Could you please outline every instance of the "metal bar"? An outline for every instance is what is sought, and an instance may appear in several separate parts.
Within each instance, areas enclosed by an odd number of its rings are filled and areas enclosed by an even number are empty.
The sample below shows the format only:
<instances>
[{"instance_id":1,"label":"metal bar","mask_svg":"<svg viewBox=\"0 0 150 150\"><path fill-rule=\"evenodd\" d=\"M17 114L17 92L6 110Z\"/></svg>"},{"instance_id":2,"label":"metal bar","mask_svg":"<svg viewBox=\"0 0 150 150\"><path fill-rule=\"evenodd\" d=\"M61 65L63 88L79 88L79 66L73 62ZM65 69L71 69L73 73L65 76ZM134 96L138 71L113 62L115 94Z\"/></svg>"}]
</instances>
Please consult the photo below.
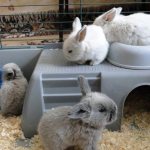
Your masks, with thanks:
<instances>
[{"instance_id":1,"label":"metal bar","mask_svg":"<svg viewBox=\"0 0 150 150\"><path fill-rule=\"evenodd\" d=\"M67 0L65 0L65 12L68 13L69 7L69 3L68 5L69 1Z\"/></svg>"},{"instance_id":2,"label":"metal bar","mask_svg":"<svg viewBox=\"0 0 150 150\"><path fill-rule=\"evenodd\" d=\"M144 10L145 10L145 4L146 0L142 0L141 9Z\"/></svg>"},{"instance_id":3,"label":"metal bar","mask_svg":"<svg viewBox=\"0 0 150 150\"><path fill-rule=\"evenodd\" d=\"M0 49L2 49L3 48L1 35L0 36Z\"/></svg>"},{"instance_id":4,"label":"metal bar","mask_svg":"<svg viewBox=\"0 0 150 150\"><path fill-rule=\"evenodd\" d=\"M59 28L59 42L63 42L63 23L62 25L63 18L63 14L60 14L64 12L64 0L59 0L59 23L60 21Z\"/></svg>"},{"instance_id":5,"label":"metal bar","mask_svg":"<svg viewBox=\"0 0 150 150\"><path fill-rule=\"evenodd\" d=\"M82 0L80 0L80 19L82 24L82 14L83 16L82 9Z\"/></svg>"}]
</instances>

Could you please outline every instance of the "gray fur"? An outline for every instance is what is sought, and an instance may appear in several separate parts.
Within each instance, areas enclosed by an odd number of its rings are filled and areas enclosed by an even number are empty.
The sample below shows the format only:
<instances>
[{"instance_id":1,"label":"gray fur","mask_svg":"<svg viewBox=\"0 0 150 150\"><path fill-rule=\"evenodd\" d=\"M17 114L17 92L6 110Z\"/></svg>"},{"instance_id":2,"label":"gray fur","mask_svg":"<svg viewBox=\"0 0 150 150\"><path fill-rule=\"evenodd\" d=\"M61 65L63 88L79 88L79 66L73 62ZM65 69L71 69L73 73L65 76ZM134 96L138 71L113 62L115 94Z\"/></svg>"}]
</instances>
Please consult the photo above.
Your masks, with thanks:
<instances>
[{"instance_id":1,"label":"gray fur","mask_svg":"<svg viewBox=\"0 0 150 150\"><path fill-rule=\"evenodd\" d=\"M78 148L81 150L97 150L97 142L101 139L102 131L105 126L106 125L111 123L116 120L117 112L117 107L115 103L110 98L103 94L96 92L90 92L83 96L80 102L72 107L73 106L65 106L54 108L45 113L41 119L38 128L38 132L41 140L44 145L45 149L46 150L59 150L74 149ZM82 75L82 77L80 76L79 78L81 89L83 89L82 86L84 82L85 84L89 86L87 81L86 80Z\"/></svg>"},{"instance_id":2,"label":"gray fur","mask_svg":"<svg viewBox=\"0 0 150 150\"><path fill-rule=\"evenodd\" d=\"M13 63L9 63L3 66L3 83L0 92L0 101L1 111L2 115L6 116L11 115L20 115L22 111L23 103L26 90L27 86L27 81L23 75L18 65L17 65Z\"/></svg>"}]
</instances>

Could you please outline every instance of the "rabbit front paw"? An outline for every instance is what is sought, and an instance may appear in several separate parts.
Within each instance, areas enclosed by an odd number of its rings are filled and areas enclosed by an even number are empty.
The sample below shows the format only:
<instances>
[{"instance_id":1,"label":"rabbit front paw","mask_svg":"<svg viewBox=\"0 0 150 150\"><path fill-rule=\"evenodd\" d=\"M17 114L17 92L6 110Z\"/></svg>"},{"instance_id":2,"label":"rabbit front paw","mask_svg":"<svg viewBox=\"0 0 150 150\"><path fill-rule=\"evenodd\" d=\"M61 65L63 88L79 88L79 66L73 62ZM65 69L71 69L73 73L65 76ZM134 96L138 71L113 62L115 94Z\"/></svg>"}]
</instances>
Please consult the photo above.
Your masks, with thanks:
<instances>
[{"instance_id":1,"label":"rabbit front paw","mask_svg":"<svg viewBox=\"0 0 150 150\"><path fill-rule=\"evenodd\" d=\"M100 61L91 61L90 64L92 66L100 64Z\"/></svg>"}]
</instances>

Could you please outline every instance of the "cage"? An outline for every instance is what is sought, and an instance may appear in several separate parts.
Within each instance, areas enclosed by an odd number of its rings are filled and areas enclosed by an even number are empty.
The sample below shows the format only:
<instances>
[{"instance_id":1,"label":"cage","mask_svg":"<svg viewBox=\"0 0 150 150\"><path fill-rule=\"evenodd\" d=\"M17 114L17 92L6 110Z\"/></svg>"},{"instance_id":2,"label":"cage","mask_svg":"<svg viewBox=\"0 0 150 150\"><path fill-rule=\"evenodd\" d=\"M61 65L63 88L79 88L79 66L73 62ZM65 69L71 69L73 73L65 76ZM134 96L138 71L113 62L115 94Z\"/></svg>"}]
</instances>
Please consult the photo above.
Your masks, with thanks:
<instances>
[{"instance_id":1,"label":"cage","mask_svg":"<svg viewBox=\"0 0 150 150\"><path fill-rule=\"evenodd\" d=\"M0 64L2 65L8 62L12 61L20 65L29 81L30 81L25 101L22 118L22 126L26 137L31 137L34 133L35 135L38 122L43 112L50 108L51 108L50 97L54 98L53 106L57 106L61 104L70 104L69 98L76 96L77 100L73 98L72 104L76 103L79 99L80 95L76 86L76 76L81 73L87 77L91 84L98 82L94 88L107 94L116 100L119 108L119 113L117 122L110 127L114 130L120 129L123 106L126 100L126 95L139 86L144 83L147 85L150 80L149 76L150 72L149 70L145 70L141 71L137 70L124 69L111 65L107 62L98 67L80 66L80 68L71 63L66 62L62 57L61 50L62 46L61 42L66 38L72 27L72 22L77 15L80 18L83 24L91 24L95 17L112 8L121 6L125 15L136 12L141 12L150 13L150 2L147 0L127 0L129 1L121 0L96 0L92 1L84 0L60 0L54 1L46 0L41 2L33 1L34 3L26 1L17 1L14 3L10 0L6 5L2 5L2 0L0 3L2 12L0 16L0 25L1 33L0 31L1 39ZM57 93L48 93L52 90L65 83L67 83L66 88L69 89L70 85L74 87L76 92L66 96L63 92L59 95L67 100L61 103L60 102ZM68 71L72 72L71 77L72 75L72 80L68 82ZM54 80L59 79L59 82L55 85ZM52 58L60 58L58 62L57 62ZM112 87L118 87L112 91ZM74 70L75 69L77 73L73 74ZM53 88L49 86L53 84ZM64 73L63 78L61 73ZM35 103L35 98L36 100L36 106Z\"/></svg>"},{"instance_id":2,"label":"cage","mask_svg":"<svg viewBox=\"0 0 150 150\"><path fill-rule=\"evenodd\" d=\"M128 1L122 0L100 0L102 1L96 0L92 1L84 0L55 0L57 1L52 0L36 1L35 0L31 1L24 1L26 0L20 1L18 0L14 1L10 0L6 2L6 1L2 0L0 3L1 12L0 17L0 38L1 48L4 48L6 46L15 46L22 45L20 46L29 45L44 45L50 42L61 42L65 39L67 35L71 30L72 26L72 22L77 15L81 20L82 24L91 24L96 17L106 11L114 7L123 7L123 14L128 14L136 12L141 12L150 13L149 9L150 3L148 0L126 0Z\"/></svg>"}]
</instances>

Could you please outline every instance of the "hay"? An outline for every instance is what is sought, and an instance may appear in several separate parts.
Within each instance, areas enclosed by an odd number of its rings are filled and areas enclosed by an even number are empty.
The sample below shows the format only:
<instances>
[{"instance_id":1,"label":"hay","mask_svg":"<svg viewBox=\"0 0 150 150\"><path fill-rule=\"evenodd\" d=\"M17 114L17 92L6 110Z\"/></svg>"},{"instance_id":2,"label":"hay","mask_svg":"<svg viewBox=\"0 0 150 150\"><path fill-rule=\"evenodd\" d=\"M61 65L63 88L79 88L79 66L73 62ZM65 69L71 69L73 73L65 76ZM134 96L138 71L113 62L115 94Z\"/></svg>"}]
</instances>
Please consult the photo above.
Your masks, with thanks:
<instances>
[{"instance_id":1,"label":"hay","mask_svg":"<svg viewBox=\"0 0 150 150\"><path fill-rule=\"evenodd\" d=\"M150 117L150 112L140 112L131 116L125 116L123 120L122 131L123 132L111 132L107 130L104 131L103 138L100 144L98 145L101 150L149 150L150 148L150 143L149 145L150 137L150 125L149 127L150 122L149 115ZM0 150L43 150L42 144L40 142L38 135L36 135L30 140L24 138L20 125L21 121L20 117L11 117L7 118L3 117L0 114ZM23 141L24 144L18 144L19 142L17 141Z\"/></svg>"}]
</instances>

